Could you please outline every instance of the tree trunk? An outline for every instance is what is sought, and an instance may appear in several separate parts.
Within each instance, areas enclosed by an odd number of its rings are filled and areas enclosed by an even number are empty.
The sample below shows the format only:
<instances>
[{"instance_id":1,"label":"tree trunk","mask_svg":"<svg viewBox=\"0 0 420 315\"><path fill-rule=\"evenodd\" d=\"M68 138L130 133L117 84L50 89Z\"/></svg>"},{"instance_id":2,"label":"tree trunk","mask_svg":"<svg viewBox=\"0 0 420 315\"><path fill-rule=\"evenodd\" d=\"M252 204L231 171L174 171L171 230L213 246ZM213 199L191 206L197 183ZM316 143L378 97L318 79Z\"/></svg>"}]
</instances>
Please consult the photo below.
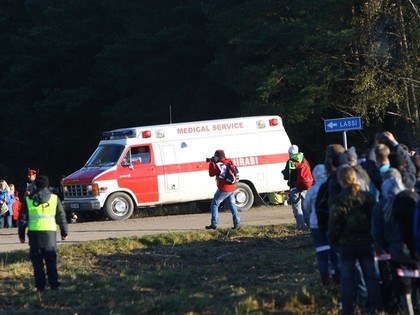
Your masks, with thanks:
<instances>
[{"instance_id":1,"label":"tree trunk","mask_svg":"<svg viewBox=\"0 0 420 315\"><path fill-rule=\"evenodd\" d=\"M404 83L406 89L407 97L408 116L413 123L414 138L420 134L419 114L418 110L416 97L415 90L412 79L412 70L409 58L409 51L407 38L405 28L405 22L402 2L403 1L399 0L398 13L399 25L400 39L400 43L402 51L403 59L403 68L406 72Z\"/></svg>"}]
</instances>

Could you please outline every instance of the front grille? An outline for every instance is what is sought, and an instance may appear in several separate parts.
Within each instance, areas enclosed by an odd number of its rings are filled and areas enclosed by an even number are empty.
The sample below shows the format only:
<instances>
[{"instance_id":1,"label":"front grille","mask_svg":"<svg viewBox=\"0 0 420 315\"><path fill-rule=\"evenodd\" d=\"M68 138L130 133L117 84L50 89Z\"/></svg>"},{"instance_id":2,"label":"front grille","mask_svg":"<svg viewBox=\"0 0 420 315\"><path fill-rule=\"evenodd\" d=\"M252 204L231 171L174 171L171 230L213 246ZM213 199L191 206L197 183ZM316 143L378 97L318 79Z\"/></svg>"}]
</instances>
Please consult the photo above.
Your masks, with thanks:
<instances>
[{"instance_id":1,"label":"front grille","mask_svg":"<svg viewBox=\"0 0 420 315\"><path fill-rule=\"evenodd\" d=\"M92 191L90 188L88 191L88 185L66 185L67 190L65 190L64 195L64 197L71 198L89 197L93 196Z\"/></svg>"}]
</instances>

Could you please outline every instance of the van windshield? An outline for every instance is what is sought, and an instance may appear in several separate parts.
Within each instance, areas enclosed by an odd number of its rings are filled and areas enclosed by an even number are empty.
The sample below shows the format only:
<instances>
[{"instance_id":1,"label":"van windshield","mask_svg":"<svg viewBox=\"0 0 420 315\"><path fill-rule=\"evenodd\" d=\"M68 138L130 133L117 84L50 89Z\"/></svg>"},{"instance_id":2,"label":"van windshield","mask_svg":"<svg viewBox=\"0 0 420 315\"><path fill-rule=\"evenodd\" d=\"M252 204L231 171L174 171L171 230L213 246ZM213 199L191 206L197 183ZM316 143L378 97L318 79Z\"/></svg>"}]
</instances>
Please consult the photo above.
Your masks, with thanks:
<instances>
[{"instance_id":1,"label":"van windshield","mask_svg":"<svg viewBox=\"0 0 420 315\"><path fill-rule=\"evenodd\" d=\"M114 166L119 160L124 149L124 146L118 145L104 145L98 147L94 152L88 161L85 165L85 167L93 167Z\"/></svg>"}]
</instances>

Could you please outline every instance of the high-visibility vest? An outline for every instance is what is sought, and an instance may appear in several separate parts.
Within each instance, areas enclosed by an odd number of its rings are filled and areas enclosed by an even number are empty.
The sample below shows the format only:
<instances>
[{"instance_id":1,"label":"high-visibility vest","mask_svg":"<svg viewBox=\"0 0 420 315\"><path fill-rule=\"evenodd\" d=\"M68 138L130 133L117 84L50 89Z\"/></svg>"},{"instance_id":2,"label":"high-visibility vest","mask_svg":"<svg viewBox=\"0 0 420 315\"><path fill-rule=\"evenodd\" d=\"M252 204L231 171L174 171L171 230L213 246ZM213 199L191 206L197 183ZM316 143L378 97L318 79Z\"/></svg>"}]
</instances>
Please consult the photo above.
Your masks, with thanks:
<instances>
[{"instance_id":1,"label":"high-visibility vest","mask_svg":"<svg viewBox=\"0 0 420 315\"><path fill-rule=\"evenodd\" d=\"M26 201L28 209L28 231L56 231L56 223L55 218L58 200L58 196L52 193L50 199L45 203L40 204L26 196Z\"/></svg>"}]
</instances>

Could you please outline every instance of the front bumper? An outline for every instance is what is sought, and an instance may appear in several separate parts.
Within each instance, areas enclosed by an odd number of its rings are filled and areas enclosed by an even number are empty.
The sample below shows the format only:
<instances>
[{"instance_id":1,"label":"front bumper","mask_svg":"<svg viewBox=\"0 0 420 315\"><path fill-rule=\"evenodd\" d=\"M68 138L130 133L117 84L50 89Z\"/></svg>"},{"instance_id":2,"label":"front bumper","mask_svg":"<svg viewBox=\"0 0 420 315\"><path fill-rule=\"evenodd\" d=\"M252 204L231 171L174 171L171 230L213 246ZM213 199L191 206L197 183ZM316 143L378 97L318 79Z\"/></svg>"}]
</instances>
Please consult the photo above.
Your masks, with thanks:
<instances>
[{"instance_id":1,"label":"front bumper","mask_svg":"<svg viewBox=\"0 0 420 315\"><path fill-rule=\"evenodd\" d=\"M63 202L63 206L66 212L67 211L73 211L71 212L80 211L93 211L100 210L101 208L100 202L96 200L87 200L82 201L78 200L64 200Z\"/></svg>"}]
</instances>

